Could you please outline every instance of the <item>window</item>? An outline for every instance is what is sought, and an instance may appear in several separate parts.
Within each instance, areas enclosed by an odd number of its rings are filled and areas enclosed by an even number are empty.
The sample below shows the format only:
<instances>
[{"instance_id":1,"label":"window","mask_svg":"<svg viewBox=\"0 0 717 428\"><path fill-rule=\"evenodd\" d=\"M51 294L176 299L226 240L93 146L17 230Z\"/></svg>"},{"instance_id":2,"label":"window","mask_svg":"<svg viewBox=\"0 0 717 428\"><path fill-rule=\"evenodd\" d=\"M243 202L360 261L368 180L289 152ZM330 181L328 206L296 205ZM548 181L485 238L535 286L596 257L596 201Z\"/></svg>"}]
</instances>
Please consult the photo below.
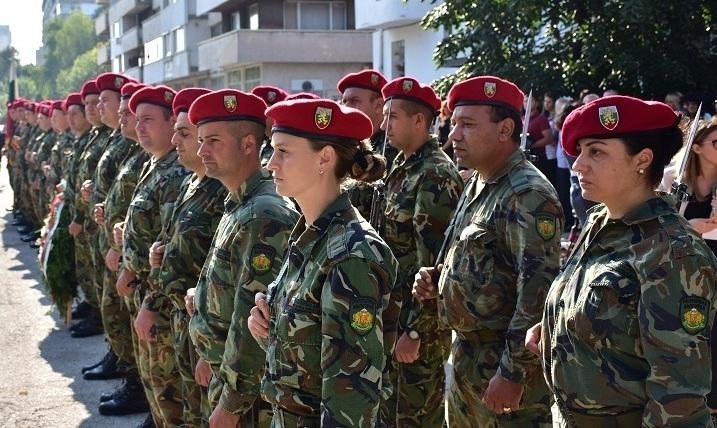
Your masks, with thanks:
<instances>
[{"instance_id":1,"label":"window","mask_svg":"<svg viewBox=\"0 0 717 428\"><path fill-rule=\"evenodd\" d=\"M164 50L164 41L163 37L159 37L148 42L144 46L144 57L145 59L144 64L149 64L157 61L163 58Z\"/></svg>"},{"instance_id":2,"label":"window","mask_svg":"<svg viewBox=\"0 0 717 428\"><path fill-rule=\"evenodd\" d=\"M117 39L118 39L122 36L121 23L120 21L115 21L117 22L114 22L111 29L112 33L112 38Z\"/></svg>"},{"instance_id":3,"label":"window","mask_svg":"<svg viewBox=\"0 0 717 428\"><path fill-rule=\"evenodd\" d=\"M259 66L255 66L253 67L249 67L244 70L244 91L249 91L253 88L261 83L261 70Z\"/></svg>"},{"instance_id":4,"label":"window","mask_svg":"<svg viewBox=\"0 0 717 428\"><path fill-rule=\"evenodd\" d=\"M241 28L241 15L239 11L232 13L230 17L230 30L237 30Z\"/></svg>"},{"instance_id":5,"label":"window","mask_svg":"<svg viewBox=\"0 0 717 428\"><path fill-rule=\"evenodd\" d=\"M284 11L285 29L318 30L345 30L347 27L346 3L342 1L325 1L298 0L294 1L286 1Z\"/></svg>"},{"instance_id":6,"label":"window","mask_svg":"<svg viewBox=\"0 0 717 428\"><path fill-rule=\"evenodd\" d=\"M175 34L176 52L181 52L185 50L186 49L185 34L185 29L186 28L182 27L175 30Z\"/></svg>"},{"instance_id":7,"label":"window","mask_svg":"<svg viewBox=\"0 0 717 428\"><path fill-rule=\"evenodd\" d=\"M175 46L174 34L173 32L169 32L163 36L164 52L164 56L167 57L173 55Z\"/></svg>"},{"instance_id":8,"label":"window","mask_svg":"<svg viewBox=\"0 0 717 428\"><path fill-rule=\"evenodd\" d=\"M235 89L241 89L242 85L242 70L238 70L227 73L227 87Z\"/></svg>"},{"instance_id":9,"label":"window","mask_svg":"<svg viewBox=\"0 0 717 428\"><path fill-rule=\"evenodd\" d=\"M248 12L249 14L249 29L254 30L259 29L259 3L254 3L249 6Z\"/></svg>"}]
</instances>

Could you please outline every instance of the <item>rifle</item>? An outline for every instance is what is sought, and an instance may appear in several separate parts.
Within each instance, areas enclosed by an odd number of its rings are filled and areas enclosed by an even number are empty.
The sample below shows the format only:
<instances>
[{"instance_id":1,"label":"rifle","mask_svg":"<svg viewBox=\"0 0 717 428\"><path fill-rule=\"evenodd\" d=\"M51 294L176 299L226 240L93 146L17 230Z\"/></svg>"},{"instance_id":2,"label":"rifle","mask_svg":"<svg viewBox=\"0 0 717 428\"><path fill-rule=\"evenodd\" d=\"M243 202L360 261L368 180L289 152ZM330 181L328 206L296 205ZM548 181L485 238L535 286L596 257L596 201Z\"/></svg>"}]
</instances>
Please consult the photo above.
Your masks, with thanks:
<instances>
[{"instance_id":1,"label":"rifle","mask_svg":"<svg viewBox=\"0 0 717 428\"><path fill-rule=\"evenodd\" d=\"M522 131L521 135L520 148L524 153L526 157L530 162L534 163L538 160L537 156L531 153L530 149L527 145L528 130L530 117L530 111L532 103L532 89L531 89L527 98L526 103L522 126Z\"/></svg>"},{"instance_id":2,"label":"rifle","mask_svg":"<svg viewBox=\"0 0 717 428\"><path fill-rule=\"evenodd\" d=\"M684 174L687 164L687 162L691 154L691 146L695 137L699 123L702 107L702 103L700 103L694 119L691 124L684 145L684 151L678 171L671 187L671 193L677 196L679 214L683 216L687 206L686 202L691 198L691 194L686 183L684 181Z\"/></svg>"},{"instance_id":3,"label":"rifle","mask_svg":"<svg viewBox=\"0 0 717 428\"><path fill-rule=\"evenodd\" d=\"M381 179L374 183L373 188L373 192L369 222L379 235L382 236L384 231L385 223L385 181ZM386 146L388 143L388 136L387 132L389 128L392 99L388 99L388 116L386 124L386 132L383 143L381 155L385 157Z\"/></svg>"}]
</instances>

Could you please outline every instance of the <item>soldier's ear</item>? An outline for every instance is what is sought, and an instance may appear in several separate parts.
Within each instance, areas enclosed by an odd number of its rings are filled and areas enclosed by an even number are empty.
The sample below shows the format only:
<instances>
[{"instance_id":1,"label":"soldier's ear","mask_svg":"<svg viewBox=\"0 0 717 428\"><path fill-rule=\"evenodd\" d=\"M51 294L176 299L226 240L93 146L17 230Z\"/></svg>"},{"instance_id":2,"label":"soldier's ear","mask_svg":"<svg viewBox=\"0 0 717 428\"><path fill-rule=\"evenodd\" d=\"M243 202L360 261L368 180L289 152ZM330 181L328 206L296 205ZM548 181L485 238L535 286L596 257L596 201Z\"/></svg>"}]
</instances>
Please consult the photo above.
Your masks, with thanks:
<instances>
[{"instance_id":1,"label":"soldier's ear","mask_svg":"<svg viewBox=\"0 0 717 428\"><path fill-rule=\"evenodd\" d=\"M635 161L636 171L641 169L645 170L649 169L650 165L652 164L654 155L652 150L648 148L644 148L633 157Z\"/></svg>"},{"instance_id":2,"label":"soldier's ear","mask_svg":"<svg viewBox=\"0 0 717 428\"><path fill-rule=\"evenodd\" d=\"M515 128L515 123L511 118L506 118L498 122L498 126L499 140L501 142L510 140Z\"/></svg>"}]
</instances>

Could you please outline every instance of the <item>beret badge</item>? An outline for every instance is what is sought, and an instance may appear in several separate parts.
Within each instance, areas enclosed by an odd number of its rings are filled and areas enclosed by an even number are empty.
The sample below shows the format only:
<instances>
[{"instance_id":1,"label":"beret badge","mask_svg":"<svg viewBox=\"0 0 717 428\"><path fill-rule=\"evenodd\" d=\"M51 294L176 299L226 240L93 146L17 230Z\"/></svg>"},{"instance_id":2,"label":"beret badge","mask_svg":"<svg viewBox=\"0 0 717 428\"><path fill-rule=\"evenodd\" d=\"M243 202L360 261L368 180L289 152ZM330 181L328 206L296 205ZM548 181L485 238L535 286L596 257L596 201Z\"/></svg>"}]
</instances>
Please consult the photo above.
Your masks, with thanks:
<instances>
[{"instance_id":1,"label":"beret badge","mask_svg":"<svg viewBox=\"0 0 717 428\"><path fill-rule=\"evenodd\" d=\"M114 81L114 87L117 89L119 89L124 85L125 81L122 77L118 76L117 76Z\"/></svg>"},{"instance_id":2,"label":"beret badge","mask_svg":"<svg viewBox=\"0 0 717 428\"><path fill-rule=\"evenodd\" d=\"M274 91L268 91L267 94L267 99L269 102L274 103L276 99L277 95L278 94Z\"/></svg>"},{"instance_id":3,"label":"beret badge","mask_svg":"<svg viewBox=\"0 0 717 428\"><path fill-rule=\"evenodd\" d=\"M411 92L411 91L413 87L413 82L409 80L404 80L402 83L402 87L403 91L407 93Z\"/></svg>"},{"instance_id":4,"label":"beret badge","mask_svg":"<svg viewBox=\"0 0 717 428\"><path fill-rule=\"evenodd\" d=\"M619 115L617 107L613 105L609 106L601 107L598 110L599 119L602 126L609 130L614 130L619 122Z\"/></svg>"},{"instance_id":5,"label":"beret badge","mask_svg":"<svg viewBox=\"0 0 717 428\"><path fill-rule=\"evenodd\" d=\"M496 83L494 82L485 82L484 85L484 93L488 98L492 98L496 93Z\"/></svg>"},{"instance_id":6,"label":"beret badge","mask_svg":"<svg viewBox=\"0 0 717 428\"><path fill-rule=\"evenodd\" d=\"M321 107L317 107L314 118L315 122L318 129L323 130L327 128L331 122L332 114L332 110L329 108Z\"/></svg>"},{"instance_id":7,"label":"beret badge","mask_svg":"<svg viewBox=\"0 0 717 428\"><path fill-rule=\"evenodd\" d=\"M231 113L235 111L238 105L237 100L235 95L225 95L223 98L223 103L226 110Z\"/></svg>"},{"instance_id":8,"label":"beret badge","mask_svg":"<svg viewBox=\"0 0 717 428\"><path fill-rule=\"evenodd\" d=\"M165 102L171 105L172 101L173 101L174 95L173 93L169 91L165 91L164 96L164 98Z\"/></svg>"},{"instance_id":9,"label":"beret badge","mask_svg":"<svg viewBox=\"0 0 717 428\"><path fill-rule=\"evenodd\" d=\"M379 77L377 74L373 73L372 73L370 78L372 86L377 86L379 83Z\"/></svg>"}]
</instances>

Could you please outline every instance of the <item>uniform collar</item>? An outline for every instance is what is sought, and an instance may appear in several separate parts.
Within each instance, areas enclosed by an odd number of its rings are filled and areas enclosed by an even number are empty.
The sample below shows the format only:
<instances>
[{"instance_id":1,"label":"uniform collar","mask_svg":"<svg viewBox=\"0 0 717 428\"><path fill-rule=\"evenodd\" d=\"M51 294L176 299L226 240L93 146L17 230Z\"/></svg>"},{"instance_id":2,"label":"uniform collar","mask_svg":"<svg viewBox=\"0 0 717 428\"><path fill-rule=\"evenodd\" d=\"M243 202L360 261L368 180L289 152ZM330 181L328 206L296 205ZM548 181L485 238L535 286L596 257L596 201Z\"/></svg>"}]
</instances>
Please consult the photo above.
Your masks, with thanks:
<instances>
[{"instance_id":1,"label":"uniform collar","mask_svg":"<svg viewBox=\"0 0 717 428\"><path fill-rule=\"evenodd\" d=\"M269 171L264 168L261 168L256 171L246 180L241 184L237 190L230 193L228 198L235 204L240 205L250 198L255 191L263 182L271 179L271 175Z\"/></svg>"},{"instance_id":2,"label":"uniform collar","mask_svg":"<svg viewBox=\"0 0 717 428\"><path fill-rule=\"evenodd\" d=\"M508 158L502 167L493 173L493 175L483 180L486 184L492 184L496 183L502 179L506 174L516 166L526 160L526 158L522 150L521 151L518 147Z\"/></svg>"},{"instance_id":3,"label":"uniform collar","mask_svg":"<svg viewBox=\"0 0 717 428\"><path fill-rule=\"evenodd\" d=\"M401 165L409 162L414 163L419 162L427 157L434 151L438 148L438 140L434 137L430 137L428 141L424 144L415 152L406 159L404 153L400 152L396 159L396 165Z\"/></svg>"},{"instance_id":4,"label":"uniform collar","mask_svg":"<svg viewBox=\"0 0 717 428\"><path fill-rule=\"evenodd\" d=\"M610 221L623 223L629 226L652 220L667 215L675 213L674 207L674 198L670 195L660 195L649 199L631 210L621 218L617 219L613 219ZM607 216L607 208L601 204L588 211L594 223Z\"/></svg>"},{"instance_id":5,"label":"uniform collar","mask_svg":"<svg viewBox=\"0 0 717 428\"><path fill-rule=\"evenodd\" d=\"M330 204L322 213L313 224L307 226L306 221L304 216L302 216L293 231L290 240L296 242L297 249L302 250L308 243L316 241L328 231L330 225L334 222L338 221L343 222L343 213L350 209L353 209L347 193L342 193L339 197ZM312 250L309 248L309 252Z\"/></svg>"}]
</instances>

